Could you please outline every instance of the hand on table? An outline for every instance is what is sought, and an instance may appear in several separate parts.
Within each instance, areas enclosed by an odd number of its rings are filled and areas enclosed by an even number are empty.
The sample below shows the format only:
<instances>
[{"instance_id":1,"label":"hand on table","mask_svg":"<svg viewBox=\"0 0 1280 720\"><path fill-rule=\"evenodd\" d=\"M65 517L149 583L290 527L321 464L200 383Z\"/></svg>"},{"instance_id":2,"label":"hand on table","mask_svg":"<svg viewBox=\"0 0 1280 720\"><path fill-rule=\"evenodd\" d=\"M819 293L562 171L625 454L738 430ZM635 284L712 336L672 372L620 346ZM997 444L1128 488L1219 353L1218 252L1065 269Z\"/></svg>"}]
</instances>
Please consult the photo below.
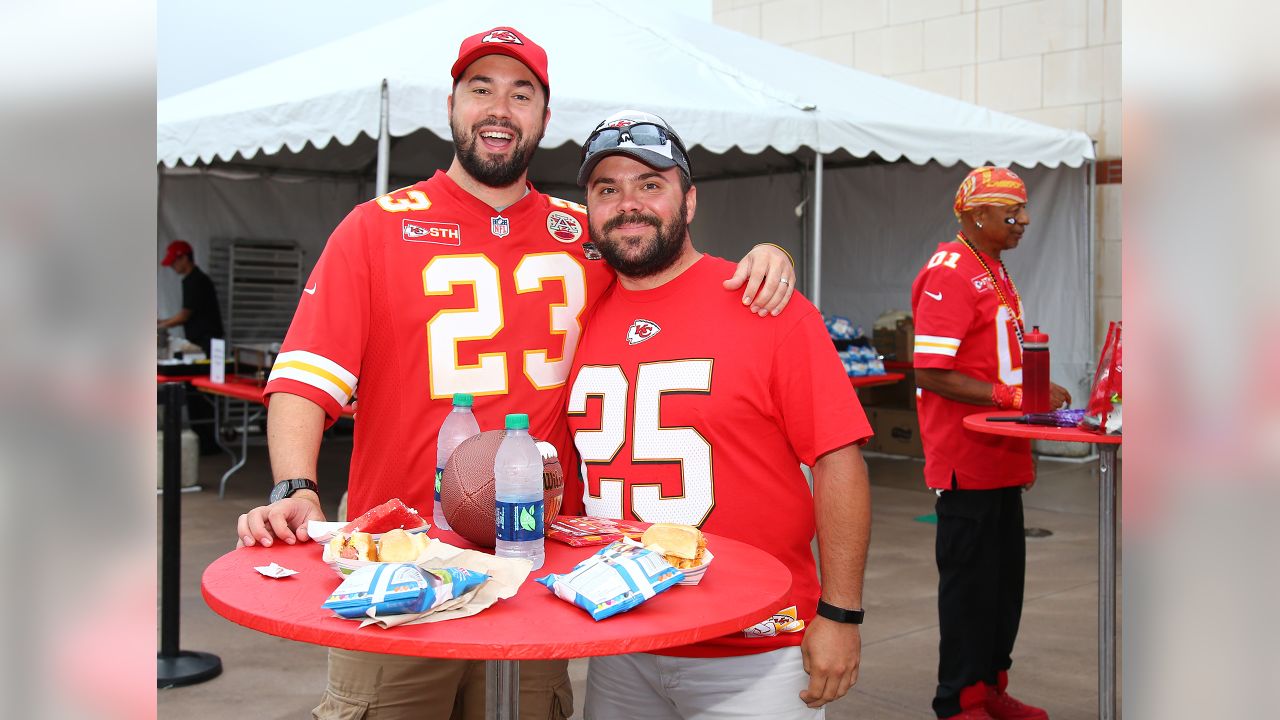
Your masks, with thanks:
<instances>
[{"instance_id":1,"label":"hand on table","mask_svg":"<svg viewBox=\"0 0 1280 720\"><path fill-rule=\"evenodd\" d=\"M290 545L308 540L306 525L311 520L325 520L325 515L319 504L318 498L308 491L304 490L269 505L255 508L239 517L237 524L237 548L259 544L269 548L277 537Z\"/></svg>"},{"instance_id":2,"label":"hand on table","mask_svg":"<svg viewBox=\"0 0 1280 720\"><path fill-rule=\"evenodd\" d=\"M795 272L790 260L780 248L772 245L756 245L738 264L734 275L722 283L725 290L735 290L745 285L743 304L750 304L751 311L763 317L771 314L776 316L785 308L794 290Z\"/></svg>"},{"instance_id":3,"label":"hand on table","mask_svg":"<svg viewBox=\"0 0 1280 720\"><path fill-rule=\"evenodd\" d=\"M1071 399L1070 393L1063 387L1050 382L1050 407L1055 410L1069 406Z\"/></svg>"},{"instance_id":4,"label":"hand on table","mask_svg":"<svg viewBox=\"0 0 1280 720\"><path fill-rule=\"evenodd\" d=\"M859 670L861 645L859 625L837 622L821 617L814 617L805 632L802 648L804 670L811 676L808 688L800 693L800 698L809 708L818 708L845 695L856 682Z\"/></svg>"}]
</instances>

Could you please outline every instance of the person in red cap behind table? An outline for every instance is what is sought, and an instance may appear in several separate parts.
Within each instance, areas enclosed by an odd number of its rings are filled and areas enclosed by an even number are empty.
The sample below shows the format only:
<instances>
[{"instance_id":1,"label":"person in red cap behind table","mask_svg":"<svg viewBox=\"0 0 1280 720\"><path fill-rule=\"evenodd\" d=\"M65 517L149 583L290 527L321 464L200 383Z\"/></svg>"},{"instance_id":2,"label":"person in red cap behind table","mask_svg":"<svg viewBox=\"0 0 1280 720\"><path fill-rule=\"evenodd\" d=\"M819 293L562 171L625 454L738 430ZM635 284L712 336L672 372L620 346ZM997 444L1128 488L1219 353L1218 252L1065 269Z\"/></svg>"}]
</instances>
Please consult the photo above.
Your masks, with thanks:
<instances>
[{"instance_id":1,"label":"person in red cap behind table","mask_svg":"<svg viewBox=\"0 0 1280 720\"><path fill-rule=\"evenodd\" d=\"M168 245L160 265L169 267L182 278L182 308L172 316L157 321L158 328L168 328L182 325L187 341L199 346L208 356L212 338L223 337L223 328L216 290L210 277L195 265L192 245L183 240L175 240ZM198 397L198 393L188 392L188 413L192 429L198 435L201 455L210 455L219 452L212 423L212 407L206 398Z\"/></svg>"},{"instance_id":2,"label":"person in red cap behind table","mask_svg":"<svg viewBox=\"0 0 1280 720\"><path fill-rule=\"evenodd\" d=\"M446 104L456 152L449 170L356 207L331 236L308 281L267 385L269 448L275 485L268 504L249 511L236 523L240 545L307 541L306 522L324 518L318 494L316 457L323 432L359 388L359 413L348 482L348 517L354 517L395 496L428 517L433 513L436 439L455 392L475 395L474 412L482 428L501 428L506 413L528 413L532 434L557 446L563 467L575 468L564 410L567 377L584 317L616 277L585 236L585 207L537 192L526 180L527 168L550 118L547 52L518 30L499 26L464 39L452 68L453 90ZM381 719L482 718L485 712L484 662L388 656L331 649L328 688L314 718L376 717ZM573 713L567 661L522 661L519 709L522 718L563 718ZM743 286L761 313L779 310L789 296L792 267L781 249L755 247L726 284L726 290ZM565 492L565 513L581 513L581 491L570 476Z\"/></svg>"},{"instance_id":3,"label":"person in red cap behind table","mask_svg":"<svg viewBox=\"0 0 1280 720\"><path fill-rule=\"evenodd\" d=\"M955 195L954 210L962 228L953 242L941 243L912 283L912 307L915 326L914 361L927 486L937 491L936 561L939 571L940 660L933 709L939 718L1040 720L1049 717L1044 710L1020 702L1005 691L1024 598L1025 540L1021 492L1035 481L1029 440L977 434L963 429L963 417L991 408L1016 409L1021 406L1023 309L1019 293L1001 259L1002 253L1017 247L1029 222L1026 185L1013 171L1004 168L980 167L968 174ZM1051 384L1050 402L1055 409L1071 401L1066 389Z\"/></svg>"}]
</instances>

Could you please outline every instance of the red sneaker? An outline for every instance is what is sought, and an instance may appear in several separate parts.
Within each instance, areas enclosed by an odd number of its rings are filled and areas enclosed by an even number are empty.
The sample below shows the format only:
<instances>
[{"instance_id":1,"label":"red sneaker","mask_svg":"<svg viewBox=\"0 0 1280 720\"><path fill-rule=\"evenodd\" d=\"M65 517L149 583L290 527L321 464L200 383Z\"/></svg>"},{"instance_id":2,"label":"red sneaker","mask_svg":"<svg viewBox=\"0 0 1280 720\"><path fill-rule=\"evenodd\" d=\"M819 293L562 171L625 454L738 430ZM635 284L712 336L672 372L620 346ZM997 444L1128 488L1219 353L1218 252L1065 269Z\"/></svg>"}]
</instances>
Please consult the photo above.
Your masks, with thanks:
<instances>
[{"instance_id":1,"label":"red sneaker","mask_svg":"<svg viewBox=\"0 0 1280 720\"><path fill-rule=\"evenodd\" d=\"M1043 709L1025 704L1007 693L990 687L985 702L985 712L997 720L1048 720L1048 713Z\"/></svg>"}]
</instances>

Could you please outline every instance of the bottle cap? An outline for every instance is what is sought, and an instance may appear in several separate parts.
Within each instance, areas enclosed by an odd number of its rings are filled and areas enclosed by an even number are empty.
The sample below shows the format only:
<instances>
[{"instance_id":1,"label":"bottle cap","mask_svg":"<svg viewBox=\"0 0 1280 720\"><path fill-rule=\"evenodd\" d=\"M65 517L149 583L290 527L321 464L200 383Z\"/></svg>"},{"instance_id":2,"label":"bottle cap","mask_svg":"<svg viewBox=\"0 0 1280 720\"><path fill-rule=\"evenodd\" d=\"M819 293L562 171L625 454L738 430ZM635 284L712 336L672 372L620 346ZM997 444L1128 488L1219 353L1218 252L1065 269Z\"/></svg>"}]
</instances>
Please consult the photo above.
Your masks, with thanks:
<instances>
[{"instance_id":1,"label":"bottle cap","mask_svg":"<svg viewBox=\"0 0 1280 720\"><path fill-rule=\"evenodd\" d=\"M472 407L474 402L473 395L469 393L454 393L452 401L452 405L455 407Z\"/></svg>"},{"instance_id":2,"label":"bottle cap","mask_svg":"<svg viewBox=\"0 0 1280 720\"><path fill-rule=\"evenodd\" d=\"M508 414L505 418L505 429L510 430L524 430L529 428L528 414Z\"/></svg>"},{"instance_id":3,"label":"bottle cap","mask_svg":"<svg viewBox=\"0 0 1280 720\"><path fill-rule=\"evenodd\" d=\"M1041 332L1038 325L1034 325L1030 331L1024 334L1024 344L1032 343L1040 345L1047 345L1049 341L1049 337L1047 333Z\"/></svg>"}]
</instances>

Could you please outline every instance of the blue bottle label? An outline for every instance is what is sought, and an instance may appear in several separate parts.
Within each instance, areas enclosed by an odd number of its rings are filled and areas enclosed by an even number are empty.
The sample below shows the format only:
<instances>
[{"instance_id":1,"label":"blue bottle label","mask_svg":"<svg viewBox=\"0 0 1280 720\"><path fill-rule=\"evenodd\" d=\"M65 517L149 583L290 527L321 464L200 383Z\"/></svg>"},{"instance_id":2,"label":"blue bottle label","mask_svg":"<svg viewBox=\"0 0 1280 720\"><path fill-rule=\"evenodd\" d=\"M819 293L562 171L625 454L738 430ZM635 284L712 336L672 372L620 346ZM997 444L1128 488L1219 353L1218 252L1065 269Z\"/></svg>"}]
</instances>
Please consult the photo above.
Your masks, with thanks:
<instances>
[{"instance_id":1,"label":"blue bottle label","mask_svg":"<svg viewBox=\"0 0 1280 720\"><path fill-rule=\"evenodd\" d=\"M502 541L521 542L540 539L544 537L544 501L540 499L535 502L496 502L496 538Z\"/></svg>"},{"instance_id":2,"label":"blue bottle label","mask_svg":"<svg viewBox=\"0 0 1280 720\"><path fill-rule=\"evenodd\" d=\"M441 490L443 471L443 467L437 467L435 471L434 492L434 500L438 505L441 501Z\"/></svg>"}]
</instances>

